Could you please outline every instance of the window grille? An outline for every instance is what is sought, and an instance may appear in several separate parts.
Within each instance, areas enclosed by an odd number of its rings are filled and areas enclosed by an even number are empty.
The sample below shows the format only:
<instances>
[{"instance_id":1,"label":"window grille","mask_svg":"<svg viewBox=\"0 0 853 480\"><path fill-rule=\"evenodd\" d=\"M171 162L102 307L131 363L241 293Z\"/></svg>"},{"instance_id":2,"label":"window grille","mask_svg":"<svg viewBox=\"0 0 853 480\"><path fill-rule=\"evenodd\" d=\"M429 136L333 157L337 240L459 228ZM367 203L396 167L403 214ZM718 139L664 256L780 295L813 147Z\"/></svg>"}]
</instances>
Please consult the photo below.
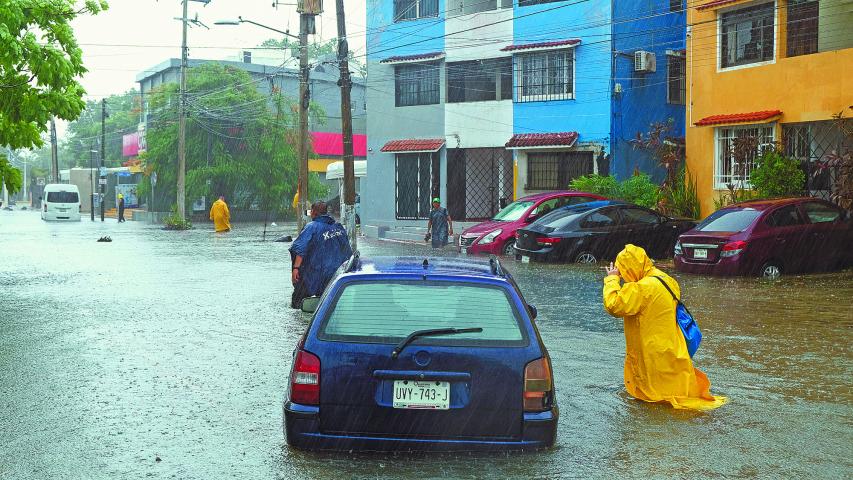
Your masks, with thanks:
<instances>
[{"instance_id":1,"label":"window grille","mask_svg":"<svg viewBox=\"0 0 853 480\"><path fill-rule=\"evenodd\" d=\"M507 58L451 63L447 64L447 83L448 87L447 98L447 103L498 100L511 99L512 79L512 58Z\"/></svg>"},{"instance_id":2,"label":"window grille","mask_svg":"<svg viewBox=\"0 0 853 480\"><path fill-rule=\"evenodd\" d=\"M686 102L686 94L685 67L686 61L684 57L670 55L668 58L668 75L667 102L673 104L684 105Z\"/></svg>"},{"instance_id":3,"label":"window grille","mask_svg":"<svg viewBox=\"0 0 853 480\"><path fill-rule=\"evenodd\" d=\"M593 152L549 152L545 153L527 153L527 175L526 190L548 190L567 189L571 181L578 177L594 173Z\"/></svg>"},{"instance_id":4,"label":"window grille","mask_svg":"<svg viewBox=\"0 0 853 480\"><path fill-rule=\"evenodd\" d=\"M439 68L439 63L427 63L423 64L398 65L395 69L395 106L406 106L436 104L440 103Z\"/></svg>"},{"instance_id":5,"label":"window grille","mask_svg":"<svg viewBox=\"0 0 853 480\"><path fill-rule=\"evenodd\" d=\"M747 125L734 127L720 127L716 129L716 139L717 143L715 169L715 189L725 189L729 184L742 186L750 189L750 176L755 160L765 149L774 147L774 125ZM756 151L739 164L733 156L732 149L736 139L744 139L751 138L756 139Z\"/></svg>"},{"instance_id":6,"label":"window grille","mask_svg":"<svg viewBox=\"0 0 853 480\"><path fill-rule=\"evenodd\" d=\"M574 48L539 53L521 54L514 57L516 80L516 102L529 102L570 99L574 98Z\"/></svg>"},{"instance_id":7,"label":"window grille","mask_svg":"<svg viewBox=\"0 0 853 480\"><path fill-rule=\"evenodd\" d=\"M773 60L775 44L774 40L775 2L769 2L724 13L720 16L720 67L725 68Z\"/></svg>"},{"instance_id":8,"label":"window grille","mask_svg":"<svg viewBox=\"0 0 853 480\"><path fill-rule=\"evenodd\" d=\"M405 20L412 20L420 18L433 17L438 16L438 0L394 0L394 21L397 22Z\"/></svg>"},{"instance_id":9,"label":"window grille","mask_svg":"<svg viewBox=\"0 0 853 480\"><path fill-rule=\"evenodd\" d=\"M787 57L816 53L818 50L819 5L819 1L802 1L790 0L787 6Z\"/></svg>"}]
</instances>

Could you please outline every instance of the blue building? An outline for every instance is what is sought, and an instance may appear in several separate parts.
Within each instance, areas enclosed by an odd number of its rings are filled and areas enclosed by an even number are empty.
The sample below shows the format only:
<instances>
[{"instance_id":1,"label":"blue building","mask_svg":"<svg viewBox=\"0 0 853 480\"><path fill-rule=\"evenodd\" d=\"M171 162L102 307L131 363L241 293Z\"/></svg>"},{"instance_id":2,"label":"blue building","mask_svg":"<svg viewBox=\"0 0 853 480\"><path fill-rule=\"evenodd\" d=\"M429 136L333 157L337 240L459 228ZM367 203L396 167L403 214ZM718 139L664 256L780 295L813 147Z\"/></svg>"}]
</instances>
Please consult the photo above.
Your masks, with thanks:
<instances>
[{"instance_id":1,"label":"blue building","mask_svg":"<svg viewBox=\"0 0 853 480\"><path fill-rule=\"evenodd\" d=\"M429 211L431 198L439 196L457 221L474 221L492 217L504 204L529 193L566 188L572 179L589 173L612 174L624 179L638 169L660 178L662 173L644 152L634 149L630 141L640 132L648 132L651 123L672 120L671 137L683 137L685 13L680 0L589 0L583 1L513 0L371 0L367 6L367 101L368 171L362 197L363 223L368 234L380 236L420 225Z\"/></svg>"}]
</instances>

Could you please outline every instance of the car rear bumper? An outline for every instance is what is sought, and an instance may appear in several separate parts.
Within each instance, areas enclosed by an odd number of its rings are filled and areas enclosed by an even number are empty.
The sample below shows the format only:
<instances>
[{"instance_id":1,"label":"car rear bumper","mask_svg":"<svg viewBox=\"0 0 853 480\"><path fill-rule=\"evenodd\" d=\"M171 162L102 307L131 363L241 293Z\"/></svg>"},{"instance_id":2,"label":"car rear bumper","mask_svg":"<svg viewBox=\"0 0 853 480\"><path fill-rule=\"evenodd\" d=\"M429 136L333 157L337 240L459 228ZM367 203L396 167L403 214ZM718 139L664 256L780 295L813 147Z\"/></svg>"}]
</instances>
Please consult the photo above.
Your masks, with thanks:
<instances>
[{"instance_id":1,"label":"car rear bumper","mask_svg":"<svg viewBox=\"0 0 853 480\"><path fill-rule=\"evenodd\" d=\"M685 273L725 276L730 276L745 275L750 273L742 255L738 255L733 257L721 258L715 263L696 262L685 259L681 254L674 256L674 264L677 271Z\"/></svg>"},{"instance_id":2,"label":"car rear bumper","mask_svg":"<svg viewBox=\"0 0 853 480\"><path fill-rule=\"evenodd\" d=\"M551 447L556 439L557 423L559 415L557 407L545 412L524 414L521 439L505 440L442 438L418 438L360 434L356 435L320 433L319 407L296 404L286 400L283 405L284 433L288 444L292 447L309 450L357 450L380 451L481 451L539 449Z\"/></svg>"}]
</instances>

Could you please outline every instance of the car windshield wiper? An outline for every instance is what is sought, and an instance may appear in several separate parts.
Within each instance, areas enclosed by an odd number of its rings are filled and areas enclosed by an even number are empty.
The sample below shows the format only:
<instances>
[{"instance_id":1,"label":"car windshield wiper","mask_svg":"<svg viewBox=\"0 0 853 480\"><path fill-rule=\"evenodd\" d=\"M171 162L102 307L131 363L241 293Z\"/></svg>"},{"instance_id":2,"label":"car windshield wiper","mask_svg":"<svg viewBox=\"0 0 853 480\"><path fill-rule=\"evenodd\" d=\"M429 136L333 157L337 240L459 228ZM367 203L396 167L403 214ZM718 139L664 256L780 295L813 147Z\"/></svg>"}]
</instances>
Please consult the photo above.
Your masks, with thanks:
<instances>
[{"instance_id":1,"label":"car windshield wiper","mask_svg":"<svg viewBox=\"0 0 853 480\"><path fill-rule=\"evenodd\" d=\"M470 333L479 333L483 331L483 329L479 327L474 328L454 328L434 329L430 329L415 331L410 334L393 349L391 356L393 358L397 358L400 352L409 344L416 339L420 337Z\"/></svg>"}]
</instances>

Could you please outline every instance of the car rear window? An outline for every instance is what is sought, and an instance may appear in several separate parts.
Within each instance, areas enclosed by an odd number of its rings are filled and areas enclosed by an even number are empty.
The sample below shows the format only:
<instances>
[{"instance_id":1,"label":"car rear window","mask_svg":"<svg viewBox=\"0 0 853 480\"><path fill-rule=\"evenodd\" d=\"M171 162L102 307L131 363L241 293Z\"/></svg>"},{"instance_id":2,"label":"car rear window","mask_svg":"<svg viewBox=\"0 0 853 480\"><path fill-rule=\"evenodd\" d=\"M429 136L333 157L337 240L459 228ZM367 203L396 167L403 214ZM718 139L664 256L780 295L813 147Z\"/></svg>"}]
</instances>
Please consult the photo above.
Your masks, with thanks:
<instances>
[{"instance_id":1,"label":"car rear window","mask_svg":"<svg viewBox=\"0 0 853 480\"><path fill-rule=\"evenodd\" d=\"M750 226L761 213L761 211L750 208L732 210L720 210L712 214L697 226L697 231L714 232L741 232Z\"/></svg>"},{"instance_id":2,"label":"car rear window","mask_svg":"<svg viewBox=\"0 0 853 480\"><path fill-rule=\"evenodd\" d=\"M397 343L414 331L444 328L482 328L483 332L420 338L415 343L437 345L527 345L527 335L521 325L520 317L508 293L504 288L490 285L452 282L425 281L401 282L359 282L347 284L337 296L330 312L321 326L318 337L323 340L374 343Z\"/></svg>"},{"instance_id":3,"label":"car rear window","mask_svg":"<svg viewBox=\"0 0 853 480\"><path fill-rule=\"evenodd\" d=\"M47 197L47 202L54 203L76 203L79 201L78 192L72 192L56 191L54 192L48 192Z\"/></svg>"},{"instance_id":4,"label":"car rear window","mask_svg":"<svg viewBox=\"0 0 853 480\"><path fill-rule=\"evenodd\" d=\"M551 213L546 216L539 219L536 223L545 227L551 228L551 231L565 228L581 215L586 212L578 212L577 210L569 209L564 210L558 210Z\"/></svg>"}]
</instances>

